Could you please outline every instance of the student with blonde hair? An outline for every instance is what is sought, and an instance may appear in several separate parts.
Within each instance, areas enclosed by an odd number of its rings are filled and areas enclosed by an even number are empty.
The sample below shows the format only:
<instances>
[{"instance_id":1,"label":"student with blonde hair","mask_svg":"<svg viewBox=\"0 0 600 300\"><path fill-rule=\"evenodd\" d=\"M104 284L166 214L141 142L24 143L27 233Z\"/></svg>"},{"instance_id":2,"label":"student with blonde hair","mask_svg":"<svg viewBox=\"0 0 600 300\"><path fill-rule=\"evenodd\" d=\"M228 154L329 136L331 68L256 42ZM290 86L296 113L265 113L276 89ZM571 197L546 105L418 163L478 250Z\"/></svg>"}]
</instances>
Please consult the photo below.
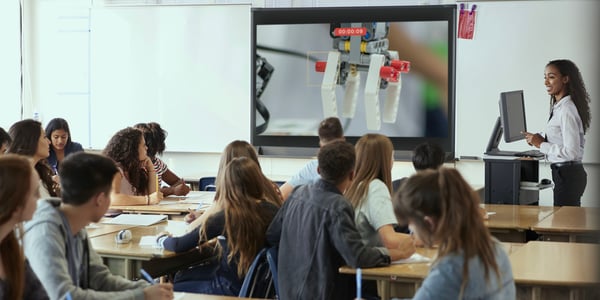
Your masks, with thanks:
<instances>
[{"instance_id":1,"label":"student with blonde hair","mask_svg":"<svg viewBox=\"0 0 600 300\"><path fill-rule=\"evenodd\" d=\"M408 258L415 252L415 246L409 234L395 232L394 226L397 222L393 212L391 197L391 171L393 164L393 144L387 136L379 134L365 134L357 142L355 146L356 152L356 162L354 170L354 178L350 186L344 194L354 209L355 213L354 217L357 228L364 243L369 246L376 247L386 247L392 260ZM375 284L371 285L372 281L365 281L363 285L366 294L377 295Z\"/></svg>"},{"instance_id":2,"label":"student with blonde hair","mask_svg":"<svg viewBox=\"0 0 600 300\"><path fill-rule=\"evenodd\" d=\"M413 299L516 299L515 286L509 259L500 242L491 236L479 211L479 199L476 193L463 178L457 170L443 167L437 170L423 170L408 178L394 197L394 211L399 221L408 223L416 236L428 246L437 245L438 253L426 278Z\"/></svg>"},{"instance_id":3,"label":"student with blonde hair","mask_svg":"<svg viewBox=\"0 0 600 300\"><path fill-rule=\"evenodd\" d=\"M30 220L36 208L36 202L39 197L39 178L26 157L9 154L0 157L0 290L0 299L26 299L31 300L48 299L46 292L38 278L31 268L23 252L21 239L23 235L22 222Z\"/></svg>"}]
</instances>

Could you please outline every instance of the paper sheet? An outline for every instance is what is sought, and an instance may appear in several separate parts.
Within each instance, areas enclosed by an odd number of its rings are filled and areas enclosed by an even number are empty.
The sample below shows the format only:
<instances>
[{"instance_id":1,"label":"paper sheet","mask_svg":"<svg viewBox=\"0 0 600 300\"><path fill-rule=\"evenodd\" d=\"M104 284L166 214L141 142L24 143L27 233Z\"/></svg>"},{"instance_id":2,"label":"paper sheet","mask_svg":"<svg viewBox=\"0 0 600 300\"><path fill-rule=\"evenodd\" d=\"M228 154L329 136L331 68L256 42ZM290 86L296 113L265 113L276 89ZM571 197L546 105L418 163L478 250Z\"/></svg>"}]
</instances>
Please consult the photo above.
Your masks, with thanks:
<instances>
[{"instance_id":1,"label":"paper sheet","mask_svg":"<svg viewBox=\"0 0 600 300\"><path fill-rule=\"evenodd\" d=\"M166 215L141 214L122 214L118 216L104 221L103 223L111 224L132 225L143 226L147 226L155 224L167 219Z\"/></svg>"},{"instance_id":2,"label":"paper sheet","mask_svg":"<svg viewBox=\"0 0 600 300\"><path fill-rule=\"evenodd\" d=\"M395 260L397 261L392 261L391 264L398 264L417 263L424 263L429 262L432 260L429 258L424 256L417 253L415 253L410 257L405 259Z\"/></svg>"}]
</instances>

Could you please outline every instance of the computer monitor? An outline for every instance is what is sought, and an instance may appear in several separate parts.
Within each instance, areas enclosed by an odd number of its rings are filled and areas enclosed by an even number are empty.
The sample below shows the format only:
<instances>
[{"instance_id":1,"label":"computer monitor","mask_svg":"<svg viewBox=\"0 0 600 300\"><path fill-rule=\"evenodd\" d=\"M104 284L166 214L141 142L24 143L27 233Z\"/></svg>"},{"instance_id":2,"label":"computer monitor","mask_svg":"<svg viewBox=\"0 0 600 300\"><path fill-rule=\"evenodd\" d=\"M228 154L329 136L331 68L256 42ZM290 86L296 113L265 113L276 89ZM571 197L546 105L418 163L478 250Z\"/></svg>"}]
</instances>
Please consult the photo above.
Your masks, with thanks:
<instances>
[{"instance_id":1,"label":"computer monitor","mask_svg":"<svg viewBox=\"0 0 600 300\"><path fill-rule=\"evenodd\" d=\"M500 95L500 99L499 106L501 123L504 136L504 140L508 143L524 139L525 137L524 132L527 132L526 123L523 90L515 90L517 91L503 92Z\"/></svg>"}]
</instances>

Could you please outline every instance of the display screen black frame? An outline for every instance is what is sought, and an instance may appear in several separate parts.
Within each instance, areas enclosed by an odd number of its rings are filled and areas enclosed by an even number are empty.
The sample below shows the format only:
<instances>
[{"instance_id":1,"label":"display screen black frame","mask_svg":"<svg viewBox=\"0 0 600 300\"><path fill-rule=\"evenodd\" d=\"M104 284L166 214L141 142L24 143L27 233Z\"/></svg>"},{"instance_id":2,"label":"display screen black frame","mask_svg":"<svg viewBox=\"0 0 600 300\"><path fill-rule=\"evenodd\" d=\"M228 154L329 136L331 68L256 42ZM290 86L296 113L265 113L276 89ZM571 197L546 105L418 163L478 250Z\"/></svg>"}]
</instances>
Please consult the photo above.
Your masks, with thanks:
<instances>
[{"instance_id":1,"label":"display screen black frame","mask_svg":"<svg viewBox=\"0 0 600 300\"><path fill-rule=\"evenodd\" d=\"M413 149L419 144L425 142L433 142L438 144L445 150L448 161L455 158L455 118L456 42L457 10L456 5L433 5L429 6L383 6L361 7L330 7L308 8L252 8L252 29L251 46L252 68L251 131L252 143L258 150L261 155L292 157L307 157L316 155L319 143L317 136L269 135L262 135L257 133L257 106L255 97L257 90L257 27L263 25L362 22L388 22L443 21L447 22L447 62L448 66L447 115L447 135L443 137L401 137L389 136L394 146L394 155L396 160L405 160L410 159ZM360 137L346 135L346 139L354 144Z\"/></svg>"},{"instance_id":2,"label":"display screen black frame","mask_svg":"<svg viewBox=\"0 0 600 300\"><path fill-rule=\"evenodd\" d=\"M525 139L525 134L523 133L527 131L524 97L524 93L523 90L514 90L516 91L502 92L500 95L499 108L504 141L508 143Z\"/></svg>"}]
</instances>

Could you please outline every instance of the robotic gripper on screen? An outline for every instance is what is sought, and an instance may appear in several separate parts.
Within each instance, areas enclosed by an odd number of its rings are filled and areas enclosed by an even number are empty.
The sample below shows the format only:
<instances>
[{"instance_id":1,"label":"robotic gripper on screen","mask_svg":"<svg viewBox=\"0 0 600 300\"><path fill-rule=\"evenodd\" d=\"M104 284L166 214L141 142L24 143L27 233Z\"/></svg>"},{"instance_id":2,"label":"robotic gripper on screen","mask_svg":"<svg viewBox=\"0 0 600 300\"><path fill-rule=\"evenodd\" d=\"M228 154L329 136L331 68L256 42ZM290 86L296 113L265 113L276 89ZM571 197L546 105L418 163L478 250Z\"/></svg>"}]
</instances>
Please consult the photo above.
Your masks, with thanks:
<instances>
[{"instance_id":1,"label":"robotic gripper on screen","mask_svg":"<svg viewBox=\"0 0 600 300\"><path fill-rule=\"evenodd\" d=\"M410 68L410 62L399 60L398 52L388 50L389 43L387 37L390 24L383 22L371 22L369 23L343 23L331 24L330 34L333 39L333 46L335 50L328 53L327 61L316 62L315 71L324 73L321 89L324 117L337 116L337 107L335 89L337 85L345 86L345 93L343 103L342 117L349 118L354 117L360 81L360 72L367 72L364 95L367 127L370 130L379 130L381 125L381 119L387 123L395 123L397 114L401 85L400 73L407 73ZM379 89L387 89L386 97L383 110L383 118L380 117L379 100Z\"/></svg>"}]
</instances>

